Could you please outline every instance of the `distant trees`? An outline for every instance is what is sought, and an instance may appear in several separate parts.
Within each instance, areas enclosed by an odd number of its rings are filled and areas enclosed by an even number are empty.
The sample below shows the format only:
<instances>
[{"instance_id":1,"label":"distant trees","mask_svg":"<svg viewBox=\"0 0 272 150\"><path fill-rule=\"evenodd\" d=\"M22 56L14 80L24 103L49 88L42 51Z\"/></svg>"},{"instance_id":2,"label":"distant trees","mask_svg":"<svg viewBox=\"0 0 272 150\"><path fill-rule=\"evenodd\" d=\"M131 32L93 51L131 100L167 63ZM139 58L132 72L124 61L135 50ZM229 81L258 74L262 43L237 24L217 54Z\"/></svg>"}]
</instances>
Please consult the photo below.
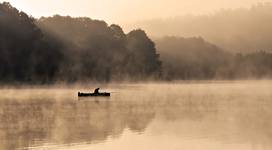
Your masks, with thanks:
<instances>
[{"instance_id":1,"label":"distant trees","mask_svg":"<svg viewBox=\"0 0 272 150\"><path fill-rule=\"evenodd\" d=\"M259 51L257 52L245 54L238 53L232 56L227 65L223 66L218 70L217 75L218 77L231 79L252 78L258 79L261 78L271 78L272 76L272 53L267 52L263 51Z\"/></svg>"},{"instance_id":2,"label":"distant trees","mask_svg":"<svg viewBox=\"0 0 272 150\"><path fill-rule=\"evenodd\" d=\"M212 79L216 77L216 73L219 68L225 65L228 61L230 54L226 53L221 49L216 46L205 41L201 38L188 38L170 37L166 37L156 41L157 45L158 52L161 54L161 58L163 62L164 77L170 79Z\"/></svg>"},{"instance_id":3,"label":"distant trees","mask_svg":"<svg viewBox=\"0 0 272 150\"><path fill-rule=\"evenodd\" d=\"M75 18L56 15L52 17L44 18L37 20L20 11L5 2L0 5L0 79L2 82L11 81L35 82L44 83L60 80L69 82L93 80L104 81L130 79L140 79L148 77L154 77L160 75L160 62L154 44L147 36L143 30L135 30L126 35L120 26L116 25L109 26L104 21L94 20L85 17Z\"/></svg>"},{"instance_id":4,"label":"distant trees","mask_svg":"<svg viewBox=\"0 0 272 150\"><path fill-rule=\"evenodd\" d=\"M261 51L252 53L244 54L239 53L235 54L228 53L214 45L209 43L205 41L201 38L186 38L170 37L166 37L156 41L157 45L158 52L161 54L161 58L163 62L163 75L165 79L228 79L265 78L272 78L272 53Z\"/></svg>"},{"instance_id":5,"label":"distant trees","mask_svg":"<svg viewBox=\"0 0 272 150\"><path fill-rule=\"evenodd\" d=\"M272 77L272 53L262 51L245 54L231 54L208 42L201 38L191 38L167 37L157 40L156 44L146 35L145 31L140 29L134 30L128 33L124 33L121 27L115 24L108 26L106 22L83 17L75 18L57 15L47 18L43 17L37 20L20 11L13 7L8 2L0 3L0 82L19 82L42 83L50 83L56 81L65 81L70 82L95 80L98 81L108 82L112 80L138 80L154 78L167 79L227 79L250 78L261 78ZM160 55L157 53L157 48Z\"/></svg>"},{"instance_id":6,"label":"distant trees","mask_svg":"<svg viewBox=\"0 0 272 150\"><path fill-rule=\"evenodd\" d=\"M180 16L172 18L159 19L155 19L139 22L136 25L142 27L147 33L153 37L163 37L167 35L179 36L184 37L189 37L200 36L208 41L213 43L230 52L234 52L235 53L239 52L243 53L252 52L260 50L264 50L272 52L272 32L271 28L272 24L272 3L259 3L249 8L222 9L208 15L192 15ZM131 25L135 26L135 24Z\"/></svg>"}]
</instances>

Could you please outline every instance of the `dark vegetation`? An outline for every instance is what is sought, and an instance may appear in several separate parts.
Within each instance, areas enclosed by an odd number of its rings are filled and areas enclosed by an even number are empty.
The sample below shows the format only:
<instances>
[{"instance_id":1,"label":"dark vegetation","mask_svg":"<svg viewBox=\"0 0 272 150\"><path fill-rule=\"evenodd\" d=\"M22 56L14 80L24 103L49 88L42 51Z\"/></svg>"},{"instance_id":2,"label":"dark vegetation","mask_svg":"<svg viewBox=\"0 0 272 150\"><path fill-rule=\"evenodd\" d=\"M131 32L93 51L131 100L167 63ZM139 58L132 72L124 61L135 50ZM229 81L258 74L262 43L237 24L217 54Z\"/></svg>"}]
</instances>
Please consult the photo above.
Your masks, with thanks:
<instances>
[{"instance_id":1,"label":"dark vegetation","mask_svg":"<svg viewBox=\"0 0 272 150\"><path fill-rule=\"evenodd\" d=\"M119 25L109 25L103 21L95 20L88 18L81 17L77 18L56 15L51 17L36 19L29 16L23 12L19 11L8 3L5 2L0 5L0 82L5 83L16 82L39 83L53 83L57 81L70 82L100 81L104 82L126 80L167 79L229 79L252 78L263 78L272 77L272 53L262 51L245 54L233 54L225 51L201 38L188 38L168 37L157 40L155 44L146 34L143 30L137 29L125 34ZM160 53L161 58L160 59L158 53Z\"/></svg>"},{"instance_id":2,"label":"dark vegetation","mask_svg":"<svg viewBox=\"0 0 272 150\"><path fill-rule=\"evenodd\" d=\"M272 53L262 51L258 51L253 53L243 54L239 53L235 54L229 53L214 45L207 42L201 38L186 38L170 37L166 37L156 41L158 51L161 55L161 59L163 63L163 74L164 78L169 79L233 79L272 78Z\"/></svg>"},{"instance_id":3,"label":"dark vegetation","mask_svg":"<svg viewBox=\"0 0 272 150\"><path fill-rule=\"evenodd\" d=\"M56 75L56 71L60 66L60 62L63 58L60 50L63 46L50 37L45 37L42 32L35 24L35 19L29 16L23 12L19 12L18 10L14 8L8 3L4 3L0 5L0 77L1 81L11 81L15 80L20 81L25 81L38 80L47 81L52 79Z\"/></svg>"},{"instance_id":4,"label":"dark vegetation","mask_svg":"<svg viewBox=\"0 0 272 150\"><path fill-rule=\"evenodd\" d=\"M136 80L146 78L157 78L160 73L161 64L158 54L156 54L155 44L149 39L143 30L138 29L125 34L121 28L117 25L108 26L104 21L93 20L88 18L77 18L58 16L43 18L37 20L24 13L19 11L8 3L4 2L0 6L0 78L2 82L16 81L25 82L36 82L45 83L57 81L66 81L71 82L92 80L103 81L131 79Z\"/></svg>"}]
</instances>

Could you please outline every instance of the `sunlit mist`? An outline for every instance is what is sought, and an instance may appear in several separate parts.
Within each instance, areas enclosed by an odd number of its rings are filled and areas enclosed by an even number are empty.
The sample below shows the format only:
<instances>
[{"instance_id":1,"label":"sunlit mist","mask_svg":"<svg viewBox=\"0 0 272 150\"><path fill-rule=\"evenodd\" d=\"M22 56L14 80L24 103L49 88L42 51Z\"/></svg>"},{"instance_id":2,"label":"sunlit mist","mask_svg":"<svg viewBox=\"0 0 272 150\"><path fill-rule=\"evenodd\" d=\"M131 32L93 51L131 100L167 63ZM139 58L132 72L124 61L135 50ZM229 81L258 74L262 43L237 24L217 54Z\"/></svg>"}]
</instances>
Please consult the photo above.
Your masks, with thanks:
<instances>
[{"instance_id":1,"label":"sunlit mist","mask_svg":"<svg viewBox=\"0 0 272 150\"><path fill-rule=\"evenodd\" d=\"M146 19L159 18L170 17L182 15L187 14L205 14L210 13L223 8L231 8L248 7L255 3L262 2L272 2L272 0L230 0L166 0L102 0L76 0L78 1L70 0L6 0L19 9L24 10L28 13L36 17L45 16L50 16L57 13L62 15L83 16L105 20L111 22L129 22Z\"/></svg>"},{"instance_id":2,"label":"sunlit mist","mask_svg":"<svg viewBox=\"0 0 272 150\"><path fill-rule=\"evenodd\" d=\"M272 36L272 0L111 0L0 0L0 150L135 150L272 150L272 145Z\"/></svg>"}]
</instances>

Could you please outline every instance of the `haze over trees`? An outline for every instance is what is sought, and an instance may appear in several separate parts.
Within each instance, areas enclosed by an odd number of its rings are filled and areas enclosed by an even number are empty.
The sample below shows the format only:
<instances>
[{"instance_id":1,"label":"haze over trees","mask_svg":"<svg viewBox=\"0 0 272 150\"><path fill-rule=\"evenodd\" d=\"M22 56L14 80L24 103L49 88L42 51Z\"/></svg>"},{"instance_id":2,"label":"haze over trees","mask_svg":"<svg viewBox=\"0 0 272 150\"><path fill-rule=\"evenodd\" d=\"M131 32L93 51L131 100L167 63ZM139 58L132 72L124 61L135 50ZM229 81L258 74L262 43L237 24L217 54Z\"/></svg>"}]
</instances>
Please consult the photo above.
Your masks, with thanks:
<instances>
[{"instance_id":1,"label":"haze over trees","mask_svg":"<svg viewBox=\"0 0 272 150\"><path fill-rule=\"evenodd\" d=\"M234 54L206 41L200 37L185 38L177 37L168 37L157 39L154 43L142 29L133 30L126 34L120 26L114 24L109 26L105 21L95 20L85 17L72 18L74 17L56 15L52 17L44 17L36 19L24 13L19 11L8 3L0 3L0 83L18 82L37 83L72 82L99 81L104 82L126 80L168 79L166 80L185 79L228 79L261 78L272 78L272 55L270 52L260 51L246 54L242 53ZM263 43L270 41L268 33ZM253 39L259 37L257 36L249 36ZM221 30L217 30L219 38ZM267 49L272 46L267 43ZM240 41L242 47L244 43Z\"/></svg>"},{"instance_id":2,"label":"haze over trees","mask_svg":"<svg viewBox=\"0 0 272 150\"><path fill-rule=\"evenodd\" d=\"M69 72L76 73L70 76L71 80L78 80L77 78L83 79L104 80L108 81L112 78L116 80L123 78L137 78L153 76L158 76L160 71L160 66L161 66L158 55L157 56L154 43L149 39L144 31L139 29L131 31L127 34L125 34L120 26L114 25L109 26L103 21L93 20L89 18L74 18L67 16L65 17L56 15L56 16L46 18L42 18L37 21L38 26L43 30L45 34L57 37L67 46L66 50L67 62L62 68L64 73ZM142 61L138 60L142 59Z\"/></svg>"},{"instance_id":3,"label":"haze over trees","mask_svg":"<svg viewBox=\"0 0 272 150\"><path fill-rule=\"evenodd\" d=\"M262 51L246 54L242 54L240 53L234 54L227 52L213 44L210 43L199 37L188 38L172 37L166 37L156 40L158 52L161 54L161 59L163 63L163 77L170 80L181 79L245 79L272 78L272 53Z\"/></svg>"},{"instance_id":4,"label":"haze over trees","mask_svg":"<svg viewBox=\"0 0 272 150\"><path fill-rule=\"evenodd\" d=\"M53 39L50 39L50 37L45 37L40 29L34 23L35 19L29 16L23 12L19 12L16 8L14 8L8 3L4 2L3 4L0 4L0 77L1 81L11 81L15 80L22 81L41 80L45 81L53 78L56 74L60 66L60 63L63 57L60 50L62 46Z\"/></svg>"},{"instance_id":5,"label":"haze over trees","mask_svg":"<svg viewBox=\"0 0 272 150\"><path fill-rule=\"evenodd\" d=\"M108 26L104 21L93 20L85 17L79 18L65 17L57 15L53 17L43 18L37 20L20 11L13 7L9 3L5 2L0 5L0 77L1 81L12 81L39 82L44 83L58 80L71 82L76 81L98 80L99 81L109 81L113 79L117 80L126 78L133 79L155 77L159 76L161 63L155 49L155 45L147 36L143 30L138 29L125 34L121 28L117 25Z\"/></svg>"},{"instance_id":6,"label":"haze over trees","mask_svg":"<svg viewBox=\"0 0 272 150\"><path fill-rule=\"evenodd\" d=\"M158 50L161 55L161 58L163 62L164 75L166 78L173 79L210 79L214 78L217 70L225 64L228 60L229 54L225 52L221 49L216 46L205 41L201 38L188 38L168 37L156 40Z\"/></svg>"},{"instance_id":7,"label":"haze over trees","mask_svg":"<svg viewBox=\"0 0 272 150\"><path fill-rule=\"evenodd\" d=\"M201 15L197 16L191 15L175 17L171 18L159 19L155 19L143 21L138 22L133 24L127 25L126 29L130 29L132 27L140 27L144 29L152 38L160 38L166 36L172 36L189 37L200 36L210 42L215 44L224 49L231 52L239 52L243 53L259 51L259 50L268 51L272 52L272 32L271 28L272 24L272 3L260 3L255 5L248 9L247 8L233 9L228 9L220 10L209 15Z\"/></svg>"}]
</instances>

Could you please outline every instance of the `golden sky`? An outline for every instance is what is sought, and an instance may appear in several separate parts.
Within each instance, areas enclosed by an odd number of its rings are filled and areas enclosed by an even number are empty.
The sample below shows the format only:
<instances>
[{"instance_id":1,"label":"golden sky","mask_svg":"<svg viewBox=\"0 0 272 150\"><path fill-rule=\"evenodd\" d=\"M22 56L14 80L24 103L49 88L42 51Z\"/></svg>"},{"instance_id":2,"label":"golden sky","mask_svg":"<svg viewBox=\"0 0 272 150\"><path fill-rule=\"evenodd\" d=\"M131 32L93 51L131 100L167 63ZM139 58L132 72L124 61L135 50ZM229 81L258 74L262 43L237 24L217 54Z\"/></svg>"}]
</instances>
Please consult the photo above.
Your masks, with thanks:
<instances>
[{"instance_id":1,"label":"golden sky","mask_svg":"<svg viewBox=\"0 0 272 150\"><path fill-rule=\"evenodd\" d=\"M91 18L98 19L106 20L110 23L122 23L133 22L147 19L158 18L173 17L186 14L204 14L211 13L222 8L230 8L249 7L253 4L260 2L272 2L272 0L205 0L5 0L7 1L20 10L22 10L31 15L35 17L46 16L51 16L54 14L68 15L75 16L87 16Z\"/></svg>"}]
</instances>

